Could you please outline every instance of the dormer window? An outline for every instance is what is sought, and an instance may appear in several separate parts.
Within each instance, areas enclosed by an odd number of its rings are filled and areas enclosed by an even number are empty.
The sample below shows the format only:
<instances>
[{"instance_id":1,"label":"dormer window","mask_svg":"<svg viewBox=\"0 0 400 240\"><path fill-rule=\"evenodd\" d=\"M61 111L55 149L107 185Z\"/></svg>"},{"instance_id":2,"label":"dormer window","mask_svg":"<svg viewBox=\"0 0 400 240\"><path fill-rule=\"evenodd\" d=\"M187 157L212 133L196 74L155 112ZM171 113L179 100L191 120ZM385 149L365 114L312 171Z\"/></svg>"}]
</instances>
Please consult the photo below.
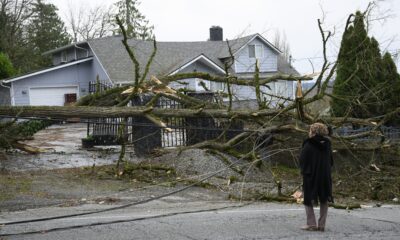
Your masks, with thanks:
<instances>
[{"instance_id":1,"label":"dormer window","mask_svg":"<svg viewBox=\"0 0 400 240\"><path fill-rule=\"evenodd\" d=\"M263 45L257 44L251 44L253 45L248 45L249 51L249 58L256 58L258 59L263 58Z\"/></svg>"}]
</instances>

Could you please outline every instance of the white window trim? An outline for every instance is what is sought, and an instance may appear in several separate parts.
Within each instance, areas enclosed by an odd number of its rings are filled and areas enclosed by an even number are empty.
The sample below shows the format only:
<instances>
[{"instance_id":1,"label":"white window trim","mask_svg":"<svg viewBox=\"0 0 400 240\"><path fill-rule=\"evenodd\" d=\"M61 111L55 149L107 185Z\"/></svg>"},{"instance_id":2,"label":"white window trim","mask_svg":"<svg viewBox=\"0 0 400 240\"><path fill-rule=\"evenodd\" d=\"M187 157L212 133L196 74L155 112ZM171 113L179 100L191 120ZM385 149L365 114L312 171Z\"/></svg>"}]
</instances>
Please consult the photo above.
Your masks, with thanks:
<instances>
[{"instance_id":1,"label":"white window trim","mask_svg":"<svg viewBox=\"0 0 400 240\"><path fill-rule=\"evenodd\" d=\"M64 68L81 63L88 61L93 60L93 57L89 58L88 58L72 62L66 64L60 65L54 67L39 71L29 74L28 74L18 77L3 81L4 83L8 83L24 79L30 77L42 74L53 71L59 69Z\"/></svg>"},{"instance_id":2,"label":"white window trim","mask_svg":"<svg viewBox=\"0 0 400 240\"><path fill-rule=\"evenodd\" d=\"M238 53L251 43L254 39L258 38L262 40L267 46L271 47L272 50L279 54L280 54L283 52L278 49L272 44L259 34L256 34L255 36L250 39L250 40L237 50L235 51L233 55L235 56Z\"/></svg>"},{"instance_id":3,"label":"white window trim","mask_svg":"<svg viewBox=\"0 0 400 240\"><path fill-rule=\"evenodd\" d=\"M205 60L208 63L212 66L216 68L215 69L224 74L226 74L225 73L224 69L223 69L206 57L202 54L197 57L183 65L174 71L169 74L168 76L174 75L178 73L185 68L189 66L195 62L201 59Z\"/></svg>"},{"instance_id":4,"label":"white window trim","mask_svg":"<svg viewBox=\"0 0 400 240\"><path fill-rule=\"evenodd\" d=\"M11 104L12 106L16 106L15 103L15 97L13 83L11 83L11 92L10 90Z\"/></svg>"},{"instance_id":5,"label":"white window trim","mask_svg":"<svg viewBox=\"0 0 400 240\"><path fill-rule=\"evenodd\" d=\"M250 47L250 46L254 46L255 56L256 57L250 57L250 53L249 51L249 55L248 53L250 59L260 59L264 58L264 48L263 44L249 44L248 46L250 51ZM257 56L257 47L258 45L261 49L261 56Z\"/></svg>"}]
</instances>

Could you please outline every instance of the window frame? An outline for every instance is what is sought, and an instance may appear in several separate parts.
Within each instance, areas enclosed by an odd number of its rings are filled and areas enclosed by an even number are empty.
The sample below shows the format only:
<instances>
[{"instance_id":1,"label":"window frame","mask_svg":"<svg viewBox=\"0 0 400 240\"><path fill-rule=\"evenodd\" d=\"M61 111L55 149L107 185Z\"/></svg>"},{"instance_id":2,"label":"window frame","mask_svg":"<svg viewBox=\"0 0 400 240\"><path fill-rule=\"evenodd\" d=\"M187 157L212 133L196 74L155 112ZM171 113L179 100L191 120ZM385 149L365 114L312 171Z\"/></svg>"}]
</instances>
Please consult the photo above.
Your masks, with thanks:
<instances>
[{"instance_id":1,"label":"window frame","mask_svg":"<svg viewBox=\"0 0 400 240\"><path fill-rule=\"evenodd\" d=\"M66 63L68 59L67 54L67 52L66 51L62 51L61 54L60 59L61 63Z\"/></svg>"},{"instance_id":2,"label":"window frame","mask_svg":"<svg viewBox=\"0 0 400 240\"><path fill-rule=\"evenodd\" d=\"M249 44L248 47L249 52L248 53L249 58L253 59L256 58L254 59L259 59L264 58L264 46L261 44ZM249 55L251 54L251 47L253 47L254 45L254 56ZM257 51L257 47L259 47L260 52L261 56L258 56Z\"/></svg>"}]
</instances>

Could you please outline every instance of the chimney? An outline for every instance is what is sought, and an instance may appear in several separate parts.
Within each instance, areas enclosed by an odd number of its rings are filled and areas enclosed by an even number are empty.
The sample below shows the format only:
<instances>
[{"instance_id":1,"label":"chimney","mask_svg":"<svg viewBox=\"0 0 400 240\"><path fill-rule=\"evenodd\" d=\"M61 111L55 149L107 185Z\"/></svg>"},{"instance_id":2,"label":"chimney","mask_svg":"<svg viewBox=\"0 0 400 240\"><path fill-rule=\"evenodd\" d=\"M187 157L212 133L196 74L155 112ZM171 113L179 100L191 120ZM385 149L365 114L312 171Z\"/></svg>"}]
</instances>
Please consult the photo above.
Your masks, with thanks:
<instances>
[{"instance_id":1,"label":"chimney","mask_svg":"<svg viewBox=\"0 0 400 240\"><path fill-rule=\"evenodd\" d=\"M210 29L210 39L208 40L213 41L222 41L223 39L223 29L219 26L212 26Z\"/></svg>"}]
</instances>

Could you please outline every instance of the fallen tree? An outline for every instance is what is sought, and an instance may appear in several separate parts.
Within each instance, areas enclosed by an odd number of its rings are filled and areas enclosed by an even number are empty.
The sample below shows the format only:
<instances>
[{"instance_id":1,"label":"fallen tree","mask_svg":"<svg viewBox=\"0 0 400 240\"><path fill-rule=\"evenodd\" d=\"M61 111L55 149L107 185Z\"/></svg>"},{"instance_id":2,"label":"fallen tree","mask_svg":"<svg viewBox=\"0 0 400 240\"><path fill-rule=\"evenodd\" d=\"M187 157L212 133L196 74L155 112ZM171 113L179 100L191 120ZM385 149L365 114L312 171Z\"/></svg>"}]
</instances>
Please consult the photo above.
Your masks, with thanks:
<instances>
[{"instance_id":1,"label":"fallen tree","mask_svg":"<svg viewBox=\"0 0 400 240\"><path fill-rule=\"evenodd\" d=\"M265 78L260 78L257 62L253 80L239 78L231 74L231 68L234 57L227 41L227 46L231 55L225 62L225 76L214 76L208 73L195 72L158 77L153 76L146 81L148 72L157 50L157 44L154 39L154 50L150 56L142 75L139 63L136 58L134 50L128 44L128 40L125 29L120 20L116 19L124 37L122 42L134 66L135 72L135 79L131 86L116 88L102 93L98 92L82 98L77 106L55 107L47 107L43 106L35 107L0 107L0 115L11 117L38 117L64 120L71 117L86 118L113 118L144 117L160 127L168 130L168 126L163 122L162 118L171 117L207 117L221 119L245 121L250 131L240 134L236 137L241 141L252 136L256 132L260 135L281 132L297 132L304 134L307 130L308 124L319 121L336 128L346 125L354 126L359 125L372 126L372 130L362 133L343 137L338 135L332 135L341 142L353 149L374 149L389 148L393 145L384 141L365 147L351 141L356 139L372 135L381 136L381 126L400 113L400 107L385 115L364 119L358 118L321 116L308 111L307 106L328 96L327 91L328 85L336 70L336 63L330 63L326 55L326 50L327 43L332 35L330 31L323 30L321 21L317 20L322 39L323 55L324 62L314 85L308 91L301 91L301 81L307 81L313 79L313 74L301 76L279 74ZM228 96L229 102L206 102L187 95L179 91L168 87L169 83L189 78L197 78L209 81L226 83L227 90L224 94ZM269 95L261 92L263 87L269 89L269 84L278 81L298 81L295 99L273 96L282 100L281 104L273 105L264 97ZM254 88L257 98L258 109L253 110L247 109L232 109L232 101L234 97L231 90L232 85L245 86ZM237 139L229 139L225 142L215 142L211 141L197 144L196 147L208 147L220 150L225 150L235 144ZM165 109L156 107L156 102L161 96L181 103L186 107L181 109ZM144 94L151 94L151 100L144 106L127 107L128 103L133 99ZM357 68L349 78L353 78L357 73ZM352 22L348 20L346 27Z\"/></svg>"},{"instance_id":2,"label":"fallen tree","mask_svg":"<svg viewBox=\"0 0 400 240\"><path fill-rule=\"evenodd\" d=\"M357 158L360 152L367 152L361 160L357 159L357 169L349 171L349 179L356 174L370 171L368 166L375 161L377 153L383 153L395 156L400 156L400 144L385 138L382 128L390 120L399 116L400 107L383 115L366 118L355 118L348 115L341 117L326 116L309 110L309 106L328 97L333 98L337 97L327 91L336 70L337 65L328 61L326 54L326 45L332 34L322 29L322 23L318 20L318 24L322 39L323 55L324 62L319 73L300 76L279 74L272 76L260 78L258 66L255 64L255 73L253 79L242 79L233 75L231 69L234 58L233 53L225 63L225 76L215 76L208 73L197 72L147 78L149 69L157 50L157 44L154 40L154 48L142 74L133 49L128 45L122 24L120 24L124 38L123 43L132 61L135 71L135 82L128 86L118 87L83 97L75 106L56 107L34 106L9 107L5 106L0 107L0 116L49 119L56 120L66 120L70 118L120 118L125 120L118 130L120 142L122 146L116 169L117 176L130 171L124 167L119 166L124 159L125 149L124 130L129 121L125 119L138 117L145 118L162 129L170 131L170 126L163 122L165 118L193 118L200 117L209 118L231 122L238 120L245 122L245 130L230 138L218 137L188 146L182 147L179 152L189 148L208 149L217 155L229 154L237 158L250 160L249 166L259 166L267 157L261 156L260 149L266 147L265 141L269 144L268 151L282 154L296 162L302 139L307 135L309 123L322 122L336 129L346 126L366 126L370 127L368 131L343 136L335 133L331 136L333 140L333 147L336 152L345 152ZM222 94L228 101L207 102L188 95L182 90L169 88L168 84L189 78L197 78L213 82L224 83L227 88L225 92L216 95ZM258 107L254 109L236 109L232 107L235 97L231 89L234 85L254 89ZM279 96L262 91L269 88L270 84L277 81L297 82L296 94L293 98ZM10 122L0 126L0 136L4 140L0 145L30 151L19 143L22 138L8 130L12 128L15 122ZM161 98L167 98L180 103L185 107L179 109L163 108L157 107L157 101ZM142 106L127 106L131 101L145 95L151 99ZM301 82L312 80L316 76L316 80L312 87L305 92L301 87ZM357 140L373 135L377 140L364 142ZM282 181L273 177L274 182L278 188L282 188ZM265 97L271 97L278 100L279 104L272 104ZM347 80L351 80L357 73L356 68ZM247 148L237 149L241 145L247 145ZM377 194L378 190L374 189L372 194ZM247 175L239 170L242 176ZM266 163L265 167L272 168ZM272 200L268 196L264 199ZM354 208L346 205L345 208ZM348 26L352 21L347 21ZM364 184L369 185L367 180ZM206 86L202 86L207 91Z\"/></svg>"}]
</instances>

